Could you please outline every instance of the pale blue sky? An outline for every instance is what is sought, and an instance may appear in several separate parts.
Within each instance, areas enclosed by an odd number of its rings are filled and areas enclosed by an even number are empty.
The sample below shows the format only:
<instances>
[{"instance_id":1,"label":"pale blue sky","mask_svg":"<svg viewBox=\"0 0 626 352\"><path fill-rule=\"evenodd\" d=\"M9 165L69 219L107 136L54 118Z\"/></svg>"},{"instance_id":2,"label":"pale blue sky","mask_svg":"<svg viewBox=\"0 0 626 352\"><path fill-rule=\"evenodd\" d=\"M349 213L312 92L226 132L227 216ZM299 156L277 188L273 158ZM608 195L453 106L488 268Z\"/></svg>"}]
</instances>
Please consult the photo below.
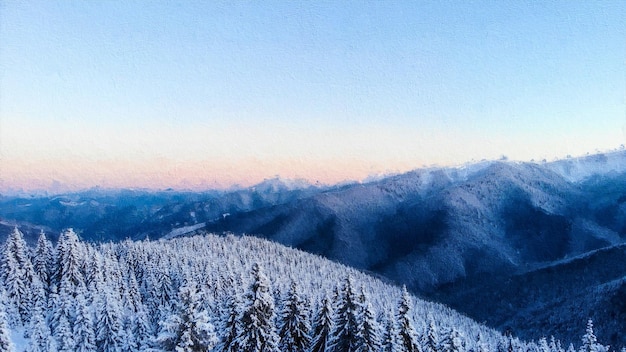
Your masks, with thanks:
<instances>
[{"instance_id":1,"label":"pale blue sky","mask_svg":"<svg viewBox=\"0 0 626 352\"><path fill-rule=\"evenodd\" d=\"M403 171L431 164L448 165L504 155L521 160L551 158L619 147L626 140L626 1L482 1L354 2L80 1L0 1L0 190L46 188L55 180L72 188L102 186L204 188L254 183L277 174L327 182L364 178L372 174Z\"/></svg>"}]
</instances>

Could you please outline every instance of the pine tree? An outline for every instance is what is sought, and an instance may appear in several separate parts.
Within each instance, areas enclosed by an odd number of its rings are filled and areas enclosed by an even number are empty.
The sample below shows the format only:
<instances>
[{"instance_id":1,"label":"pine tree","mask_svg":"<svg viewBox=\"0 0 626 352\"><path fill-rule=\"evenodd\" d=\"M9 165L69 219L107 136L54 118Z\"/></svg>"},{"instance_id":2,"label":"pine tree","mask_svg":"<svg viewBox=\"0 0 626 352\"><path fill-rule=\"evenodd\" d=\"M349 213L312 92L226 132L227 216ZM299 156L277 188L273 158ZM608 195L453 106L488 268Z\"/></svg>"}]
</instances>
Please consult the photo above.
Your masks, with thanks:
<instances>
[{"instance_id":1,"label":"pine tree","mask_svg":"<svg viewBox=\"0 0 626 352\"><path fill-rule=\"evenodd\" d=\"M241 307L241 303L238 292L233 292L227 299L223 321L222 321L220 330L223 331L223 337L216 351L231 352L239 351L237 343L237 337L243 328L240 325Z\"/></svg>"},{"instance_id":2,"label":"pine tree","mask_svg":"<svg viewBox=\"0 0 626 352\"><path fill-rule=\"evenodd\" d=\"M305 302L300 296L296 283L292 281L289 292L283 304L284 308L280 315L281 327L279 333L280 342L279 347L281 352L289 352L304 351L309 345L311 339L309 335L310 329L309 312Z\"/></svg>"},{"instance_id":3,"label":"pine tree","mask_svg":"<svg viewBox=\"0 0 626 352\"><path fill-rule=\"evenodd\" d=\"M357 324L357 333L358 345L355 351L362 352L370 352L379 351L381 345L379 329L373 310L364 292L362 287L358 299Z\"/></svg>"},{"instance_id":4,"label":"pine tree","mask_svg":"<svg viewBox=\"0 0 626 352\"><path fill-rule=\"evenodd\" d=\"M241 318L241 323L245 328L240 331L237 341L240 350L251 352L278 352L278 336L274 324L274 301L271 295L271 290L269 281L263 272L259 264L255 263L252 269L252 274L253 282L246 293L245 300L245 306Z\"/></svg>"},{"instance_id":5,"label":"pine tree","mask_svg":"<svg viewBox=\"0 0 626 352\"><path fill-rule=\"evenodd\" d=\"M76 306L74 303L74 299L68 294L65 285L57 294L57 288L54 284L51 289L49 302L51 306L50 319L50 325L53 334L57 339L58 345L61 349L63 345L60 340L62 334L71 335L72 331L71 327L71 323L74 319ZM64 319L68 326L62 326L68 329L68 331L63 331L61 335L57 331L62 325L60 321Z\"/></svg>"},{"instance_id":6,"label":"pine tree","mask_svg":"<svg viewBox=\"0 0 626 352\"><path fill-rule=\"evenodd\" d=\"M51 279L54 262L54 257L52 244L46 237L45 233L41 231L34 251L33 264L34 270L48 292L51 283Z\"/></svg>"},{"instance_id":7,"label":"pine tree","mask_svg":"<svg viewBox=\"0 0 626 352\"><path fill-rule=\"evenodd\" d=\"M205 351L212 350L218 341L213 324L210 322L208 314L206 310L202 309L200 296L196 283L191 281L181 287L178 294L178 300L174 312L162 324L161 332L156 340L165 350L188 351Z\"/></svg>"},{"instance_id":8,"label":"pine tree","mask_svg":"<svg viewBox=\"0 0 626 352\"><path fill-rule=\"evenodd\" d=\"M311 348L308 350L311 352L321 352L326 351L329 344L329 340L331 336L331 332L333 331L333 312L332 305L328 296L327 295L323 298L322 303L314 323L314 330L312 336Z\"/></svg>"},{"instance_id":9,"label":"pine tree","mask_svg":"<svg viewBox=\"0 0 626 352\"><path fill-rule=\"evenodd\" d=\"M121 310L118 302L110 288L106 288L103 293L102 293L97 306L96 315L97 319L96 326L96 344L98 351L106 352L119 350L121 345L122 331L121 320Z\"/></svg>"},{"instance_id":10,"label":"pine tree","mask_svg":"<svg viewBox=\"0 0 626 352\"><path fill-rule=\"evenodd\" d=\"M76 347L70 323L65 315L62 315L59 320L58 324L55 328L54 335L56 338L58 350L60 352L70 352L74 351Z\"/></svg>"},{"instance_id":11,"label":"pine tree","mask_svg":"<svg viewBox=\"0 0 626 352\"><path fill-rule=\"evenodd\" d=\"M83 253L77 234L71 229L67 229L60 237L57 246L57 268L55 278L60 293L62 290L72 298L75 298L78 290L85 287L84 277L81 271L81 265L83 262Z\"/></svg>"},{"instance_id":12,"label":"pine tree","mask_svg":"<svg viewBox=\"0 0 626 352\"><path fill-rule=\"evenodd\" d=\"M35 277L32 287L32 306L30 310L31 314L29 325L26 331L28 336L30 339L28 350L33 352L38 351L49 351L54 349L52 335L44 316L47 312L47 306L45 289L38 277Z\"/></svg>"},{"instance_id":13,"label":"pine tree","mask_svg":"<svg viewBox=\"0 0 626 352\"><path fill-rule=\"evenodd\" d=\"M95 331L90 309L83 294L79 293L76 297L76 319L73 328L73 333L77 352L87 352L96 350L95 340Z\"/></svg>"},{"instance_id":14,"label":"pine tree","mask_svg":"<svg viewBox=\"0 0 626 352\"><path fill-rule=\"evenodd\" d=\"M8 237L3 248L0 266L0 277L4 282L8 304L13 306L19 314L19 318L15 321L20 325L27 325L30 319L30 314L29 309L31 305L31 287L35 275L31 260L28 254L28 249L24 240L23 235L16 227Z\"/></svg>"},{"instance_id":15,"label":"pine tree","mask_svg":"<svg viewBox=\"0 0 626 352\"><path fill-rule=\"evenodd\" d=\"M355 351L358 346L357 331L357 313L358 307L357 302L357 298L354 291L352 279L350 276L345 279L344 284L338 296L337 306L335 310L334 328L333 330L329 348L332 351L338 351L351 352Z\"/></svg>"},{"instance_id":16,"label":"pine tree","mask_svg":"<svg viewBox=\"0 0 626 352\"><path fill-rule=\"evenodd\" d=\"M405 287L403 287L401 299L398 306L398 312L397 319L399 326L399 333L400 341L405 351L410 352L421 352L420 346L418 345L417 338L417 334L414 328L409 312L412 307L411 297L409 295Z\"/></svg>"},{"instance_id":17,"label":"pine tree","mask_svg":"<svg viewBox=\"0 0 626 352\"><path fill-rule=\"evenodd\" d=\"M120 349L121 352L135 352L139 350L139 345L136 336L133 331L134 326L133 317L129 315L126 315L124 320L122 324L122 334Z\"/></svg>"},{"instance_id":18,"label":"pine tree","mask_svg":"<svg viewBox=\"0 0 626 352\"><path fill-rule=\"evenodd\" d=\"M587 323L586 332L582 339L582 344L578 352L605 352L609 350L609 346L604 346L598 343L593 328L593 323L590 318Z\"/></svg>"},{"instance_id":19,"label":"pine tree","mask_svg":"<svg viewBox=\"0 0 626 352\"><path fill-rule=\"evenodd\" d=\"M6 298L4 290L0 289L0 351L13 352L15 351L15 347L11 340L10 333L5 307Z\"/></svg>"},{"instance_id":20,"label":"pine tree","mask_svg":"<svg viewBox=\"0 0 626 352\"><path fill-rule=\"evenodd\" d=\"M147 350L150 346L151 339L151 333L149 320L146 311L145 306L141 305L138 311L134 315L132 332L135 337L136 342L138 351L143 351Z\"/></svg>"},{"instance_id":21,"label":"pine tree","mask_svg":"<svg viewBox=\"0 0 626 352\"><path fill-rule=\"evenodd\" d=\"M449 329L447 334L445 334L443 339L441 343L441 352L464 352L463 343L461 337L456 328L453 327Z\"/></svg>"},{"instance_id":22,"label":"pine tree","mask_svg":"<svg viewBox=\"0 0 626 352\"><path fill-rule=\"evenodd\" d=\"M477 348L477 352L490 352L489 346L488 346L484 340L482 333L479 333L477 339L476 344Z\"/></svg>"},{"instance_id":23,"label":"pine tree","mask_svg":"<svg viewBox=\"0 0 626 352\"><path fill-rule=\"evenodd\" d=\"M33 309L30 324L30 339L26 352L47 352L56 350L56 347L52 338L51 332L44 317L44 312L39 308Z\"/></svg>"},{"instance_id":24,"label":"pine tree","mask_svg":"<svg viewBox=\"0 0 626 352\"><path fill-rule=\"evenodd\" d=\"M543 337L539 339L538 344L538 352L552 352L552 351L545 337Z\"/></svg>"},{"instance_id":25,"label":"pine tree","mask_svg":"<svg viewBox=\"0 0 626 352\"><path fill-rule=\"evenodd\" d=\"M402 346L399 340L399 332L396 326L396 323L393 311L390 311L387 316L384 335L383 334L382 349L385 352L403 352Z\"/></svg>"},{"instance_id":26,"label":"pine tree","mask_svg":"<svg viewBox=\"0 0 626 352\"><path fill-rule=\"evenodd\" d=\"M429 323L425 338L424 348L424 352L439 352L439 341L437 332L437 328L433 317L430 314L428 318Z\"/></svg>"}]
</instances>

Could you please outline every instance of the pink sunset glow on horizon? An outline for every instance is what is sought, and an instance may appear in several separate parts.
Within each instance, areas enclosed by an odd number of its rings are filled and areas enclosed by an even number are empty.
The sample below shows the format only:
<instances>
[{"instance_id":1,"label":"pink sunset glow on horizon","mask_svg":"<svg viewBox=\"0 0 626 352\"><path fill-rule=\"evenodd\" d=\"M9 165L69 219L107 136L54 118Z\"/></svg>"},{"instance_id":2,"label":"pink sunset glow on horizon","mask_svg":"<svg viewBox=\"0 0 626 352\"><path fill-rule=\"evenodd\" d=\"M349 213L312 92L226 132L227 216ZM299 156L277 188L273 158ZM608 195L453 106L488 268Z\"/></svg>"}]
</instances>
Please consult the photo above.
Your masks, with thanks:
<instances>
[{"instance_id":1,"label":"pink sunset glow on horizon","mask_svg":"<svg viewBox=\"0 0 626 352\"><path fill-rule=\"evenodd\" d=\"M366 2L357 7L347 3L272 2L252 3L131 1L30 3L19 1L0 4L0 195L13 191L79 190L93 187L203 190L251 185L276 176L329 184L406 171L430 165L449 166L485 159L542 160L614 149L626 143L626 52L624 48L626 3L410 2Z\"/></svg>"}]
</instances>

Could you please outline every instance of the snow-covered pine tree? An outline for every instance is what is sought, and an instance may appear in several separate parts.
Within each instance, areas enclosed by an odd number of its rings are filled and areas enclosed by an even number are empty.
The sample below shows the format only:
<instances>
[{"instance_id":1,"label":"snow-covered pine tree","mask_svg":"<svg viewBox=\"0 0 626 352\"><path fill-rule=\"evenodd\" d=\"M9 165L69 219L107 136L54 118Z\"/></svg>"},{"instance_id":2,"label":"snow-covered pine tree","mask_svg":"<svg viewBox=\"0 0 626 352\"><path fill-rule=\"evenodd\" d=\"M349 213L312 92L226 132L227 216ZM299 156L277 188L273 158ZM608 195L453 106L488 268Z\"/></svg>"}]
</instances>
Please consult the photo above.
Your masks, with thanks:
<instances>
[{"instance_id":1,"label":"snow-covered pine tree","mask_svg":"<svg viewBox=\"0 0 626 352\"><path fill-rule=\"evenodd\" d=\"M31 311L30 329L30 337L26 352L44 352L55 351L56 347L49 328L43 314L42 310L36 308Z\"/></svg>"},{"instance_id":2,"label":"snow-covered pine tree","mask_svg":"<svg viewBox=\"0 0 626 352\"><path fill-rule=\"evenodd\" d=\"M201 308L201 299L196 283L190 280L179 289L178 298L173 312L166 320L161 323L162 327L158 337L157 341L161 347L168 351L209 351L213 349L218 341L214 326L210 321L207 311Z\"/></svg>"},{"instance_id":3,"label":"snow-covered pine tree","mask_svg":"<svg viewBox=\"0 0 626 352\"><path fill-rule=\"evenodd\" d=\"M555 339L555 337L551 335L550 340L549 347L551 351L556 352L565 352L565 351L562 346L560 341Z\"/></svg>"},{"instance_id":4,"label":"snow-covered pine tree","mask_svg":"<svg viewBox=\"0 0 626 352\"><path fill-rule=\"evenodd\" d=\"M26 327L25 332L25 337L29 337L33 327L33 319L37 313L43 317L47 312L48 307L46 297L46 293L42 283L36 275L32 285L31 300L31 304L30 311L31 317L29 323ZM48 330L48 335L50 335L49 328Z\"/></svg>"},{"instance_id":5,"label":"snow-covered pine tree","mask_svg":"<svg viewBox=\"0 0 626 352\"><path fill-rule=\"evenodd\" d=\"M134 325L134 316L129 315L125 315L122 324L122 335L120 349L121 352L135 352L139 350L139 347L136 336L133 331Z\"/></svg>"},{"instance_id":6,"label":"snow-covered pine tree","mask_svg":"<svg viewBox=\"0 0 626 352\"><path fill-rule=\"evenodd\" d=\"M15 351L15 347L11 341L10 332L5 306L6 298L4 290L0 287L0 351L13 352Z\"/></svg>"},{"instance_id":7,"label":"snow-covered pine tree","mask_svg":"<svg viewBox=\"0 0 626 352\"><path fill-rule=\"evenodd\" d=\"M546 338L545 337L541 337L537 343L538 352L553 352L550 347Z\"/></svg>"},{"instance_id":8,"label":"snow-covered pine tree","mask_svg":"<svg viewBox=\"0 0 626 352\"><path fill-rule=\"evenodd\" d=\"M35 272L43 284L47 292L49 292L49 287L51 283L52 270L54 265L54 254L52 245L42 230L38 238L33 257L33 267Z\"/></svg>"},{"instance_id":9,"label":"snow-covered pine tree","mask_svg":"<svg viewBox=\"0 0 626 352\"><path fill-rule=\"evenodd\" d=\"M73 333L68 319L65 315L61 315L57 325L54 330L54 335L56 339L56 344L59 352L73 352L75 349L75 342L73 337Z\"/></svg>"},{"instance_id":10,"label":"snow-covered pine tree","mask_svg":"<svg viewBox=\"0 0 626 352\"><path fill-rule=\"evenodd\" d=\"M605 346L597 342L597 338L594 333L593 327L593 323L591 319L589 319L586 327L586 331L582 338L582 344L578 352L609 352L609 346Z\"/></svg>"},{"instance_id":11,"label":"snow-covered pine tree","mask_svg":"<svg viewBox=\"0 0 626 352\"><path fill-rule=\"evenodd\" d=\"M439 351L439 342L440 344L438 333L437 326L433 317L430 313L428 316L428 326L423 339L424 352L435 352Z\"/></svg>"},{"instance_id":12,"label":"snow-covered pine tree","mask_svg":"<svg viewBox=\"0 0 626 352\"><path fill-rule=\"evenodd\" d=\"M8 237L3 248L0 266L0 277L3 281L7 297L7 303L17 309L20 318L14 321L20 325L27 325L30 319L30 314L29 309L31 305L31 287L35 274L30 257L28 253L28 248L24 240L23 235L16 227ZM12 322L15 320L11 319L8 321Z\"/></svg>"},{"instance_id":13,"label":"snow-covered pine tree","mask_svg":"<svg viewBox=\"0 0 626 352\"><path fill-rule=\"evenodd\" d=\"M341 290L338 294L335 311L334 326L330 342L330 351L336 351L351 352L355 351L358 346L357 331L357 310L358 312L357 298L353 288L353 279L349 276L345 278L343 286Z\"/></svg>"},{"instance_id":14,"label":"snow-covered pine tree","mask_svg":"<svg viewBox=\"0 0 626 352\"><path fill-rule=\"evenodd\" d=\"M296 283L292 281L287 295L283 303L283 310L280 315L280 322L281 326L279 332L280 341L279 346L281 352L299 352L304 351L309 346L311 338L309 334L311 329L309 319L309 311L305 301L301 296Z\"/></svg>"},{"instance_id":15,"label":"snow-covered pine tree","mask_svg":"<svg viewBox=\"0 0 626 352\"><path fill-rule=\"evenodd\" d=\"M241 351L254 352L279 352L278 345L278 337L274 323L274 300L271 295L271 289L269 281L263 272L261 267L258 263L254 263L252 270L252 275L253 281L245 295L245 304L241 319L242 326L245 327L240 332L236 342Z\"/></svg>"},{"instance_id":16,"label":"snow-covered pine tree","mask_svg":"<svg viewBox=\"0 0 626 352\"><path fill-rule=\"evenodd\" d=\"M141 305L138 310L133 317L132 324L133 322L132 332L135 338L137 345L137 351L145 351L150 347L150 343L152 339L152 334L150 324L145 307L146 306Z\"/></svg>"},{"instance_id":17,"label":"snow-covered pine tree","mask_svg":"<svg viewBox=\"0 0 626 352\"><path fill-rule=\"evenodd\" d=\"M240 332L243 328L239 319L242 314L242 303L239 298L239 293L233 287L233 292L227 297L227 301L225 306L222 320L220 325L220 329L222 332L222 338L216 350L224 352L235 352L239 351L239 347L237 344L237 338Z\"/></svg>"},{"instance_id":18,"label":"snow-covered pine tree","mask_svg":"<svg viewBox=\"0 0 626 352\"><path fill-rule=\"evenodd\" d=\"M84 262L83 258L82 247L76 234L72 229L68 229L61 235L57 244L57 251L56 249L57 259L56 261L57 265L55 279L60 292L63 291L72 298L75 297L79 287L85 287L84 275L81 271L81 266Z\"/></svg>"},{"instance_id":19,"label":"snow-covered pine tree","mask_svg":"<svg viewBox=\"0 0 626 352\"><path fill-rule=\"evenodd\" d=\"M476 351L479 352L490 352L489 346L487 344L482 334L483 333L479 333L477 337L476 345L477 349Z\"/></svg>"},{"instance_id":20,"label":"snow-covered pine tree","mask_svg":"<svg viewBox=\"0 0 626 352\"><path fill-rule=\"evenodd\" d=\"M441 352L464 352L464 348L462 339L460 335L455 327L450 327L441 342Z\"/></svg>"},{"instance_id":21,"label":"snow-covered pine tree","mask_svg":"<svg viewBox=\"0 0 626 352\"><path fill-rule=\"evenodd\" d=\"M96 350L95 340L95 331L92 317L90 309L91 307L87 305L87 303L83 293L79 293L76 297L76 317L73 329L73 334L77 352L87 352Z\"/></svg>"},{"instance_id":22,"label":"snow-covered pine tree","mask_svg":"<svg viewBox=\"0 0 626 352\"><path fill-rule=\"evenodd\" d=\"M364 291L362 286L358 297L357 324L357 333L358 345L356 349L357 352L378 352L381 346L381 338L378 323L376 320L374 311Z\"/></svg>"},{"instance_id":23,"label":"snow-covered pine tree","mask_svg":"<svg viewBox=\"0 0 626 352\"><path fill-rule=\"evenodd\" d=\"M398 307L397 319L398 325L400 342L406 352L422 352L418 341L417 334L413 326L412 320L409 313L412 307L412 300L405 286L402 290L402 296L399 302Z\"/></svg>"},{"instance_id":24,"label":"snow-covered pine tree","mask_svg":"<svg viewBox=\"0 0 626 352\"><path fill-rule=\"evenodd\" d=\"M96 346L98 350L103 352L118 351L121 346L122 331L121 316L121 311L120 304L116 297L110 288L106 286L105 287L98 300L93 303L96 304Z\"/></svg>"},{"instance_id":25,"label":"snow-covered pine tree","mask_svg":"<svg viewBox=\"0 0 626 352\"><path fill-rule=\"evenodd\" d=\"M396 325L396 321L394 315L393 310L390 310L387 315L385 323L385 330L383 335L382 346L382 352L402 352L404 351L400 343L399 338L399 332Z\"/></svg>"},{"instance_id":26,"label":"snow-covered pine tree","mask_svg":"<svg viewBox=\"0 0 626 352\"><path fill-rule=\"evenodd\" d=\"M327 350L331 333L333 329L333 309L329 296L325 295L314 321L311 345L309 352L323 352Z\"/></svg>"}]
</instances>

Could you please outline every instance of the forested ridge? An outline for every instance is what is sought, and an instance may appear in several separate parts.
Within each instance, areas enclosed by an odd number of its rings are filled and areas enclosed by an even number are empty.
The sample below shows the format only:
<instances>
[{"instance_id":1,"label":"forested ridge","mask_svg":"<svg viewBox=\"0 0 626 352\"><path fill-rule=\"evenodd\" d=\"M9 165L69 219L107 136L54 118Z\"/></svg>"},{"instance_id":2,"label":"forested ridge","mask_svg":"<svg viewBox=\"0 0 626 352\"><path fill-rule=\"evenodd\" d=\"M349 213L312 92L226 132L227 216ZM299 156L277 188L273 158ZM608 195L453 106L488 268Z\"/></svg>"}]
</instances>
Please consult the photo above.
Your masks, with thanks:
<instances>
[{"instance_id":1,"label":"forested ridge","mask_svg":"<svg viewBox=\"0 0 626 352\"><path fill-rule=\"evenodd\" d=\"M554 338L540 337L538 341L522 341L509 334L501 334L469 319L444 306L413 297L408 292L353 269L316 256L253 237L221 236L206 234L168 240L94 244L81 241L73 230L63 231L55 247L42 232L34 249L27 246L21 233L16 227L3 246L0 267L0 350L55 351L312 351L527 352L604 352L610 349L597 341L590 320L578 346L563 346ZM16 335L20 336L23 345L15 345Z\"/></svg>"}]
</instances>

